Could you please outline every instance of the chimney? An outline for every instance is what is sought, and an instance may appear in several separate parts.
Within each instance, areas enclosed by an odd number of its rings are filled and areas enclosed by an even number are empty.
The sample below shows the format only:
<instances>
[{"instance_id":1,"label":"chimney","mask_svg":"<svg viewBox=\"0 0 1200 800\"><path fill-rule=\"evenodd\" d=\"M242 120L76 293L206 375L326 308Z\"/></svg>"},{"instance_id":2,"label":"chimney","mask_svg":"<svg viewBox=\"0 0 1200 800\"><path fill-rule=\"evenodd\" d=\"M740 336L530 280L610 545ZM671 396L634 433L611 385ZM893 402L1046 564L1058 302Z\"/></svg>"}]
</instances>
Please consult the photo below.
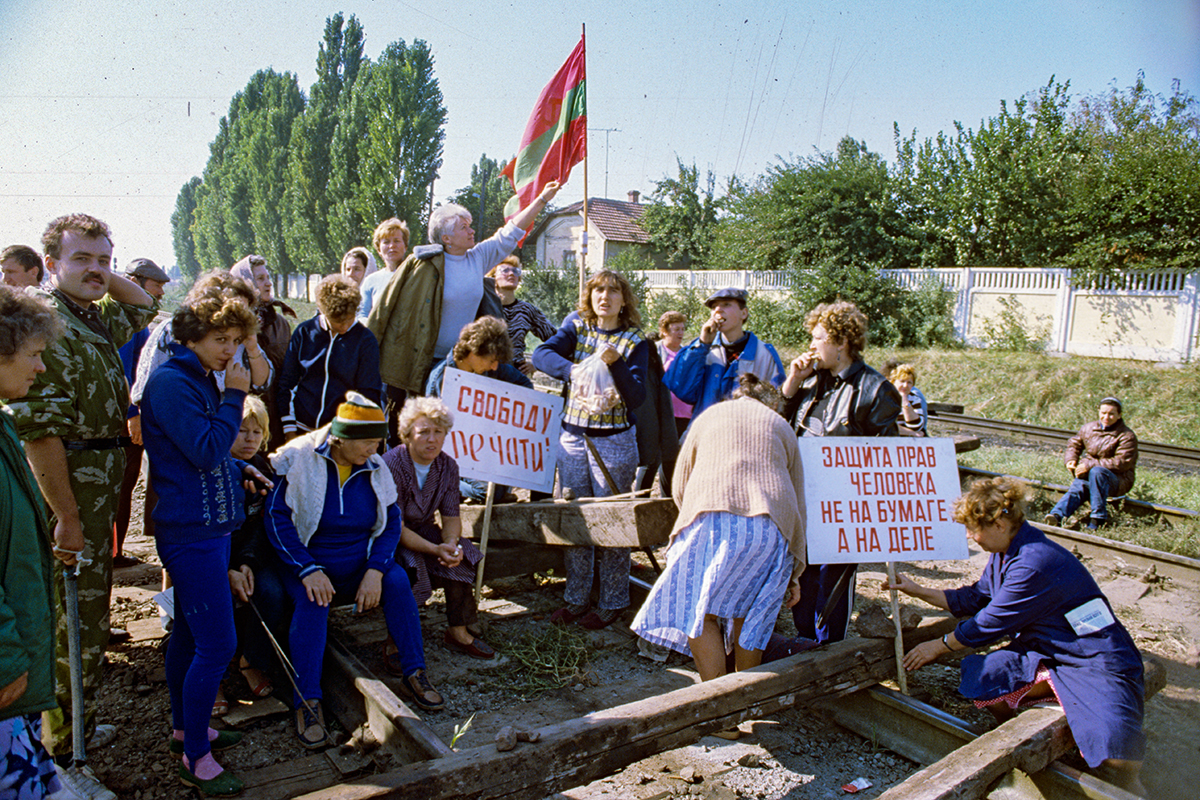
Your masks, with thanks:
<instances>
[{"instance_id":1,"label":"chimney","mask_svg":"<svg viewBox=\"0 0 1200 800\"><path fill-rule=\"evenodd\" d=\"M630 190L627 194L628 198L628 202L636 204L639 202L640 192L636 190Z\"/></svg>"}]
</instances>

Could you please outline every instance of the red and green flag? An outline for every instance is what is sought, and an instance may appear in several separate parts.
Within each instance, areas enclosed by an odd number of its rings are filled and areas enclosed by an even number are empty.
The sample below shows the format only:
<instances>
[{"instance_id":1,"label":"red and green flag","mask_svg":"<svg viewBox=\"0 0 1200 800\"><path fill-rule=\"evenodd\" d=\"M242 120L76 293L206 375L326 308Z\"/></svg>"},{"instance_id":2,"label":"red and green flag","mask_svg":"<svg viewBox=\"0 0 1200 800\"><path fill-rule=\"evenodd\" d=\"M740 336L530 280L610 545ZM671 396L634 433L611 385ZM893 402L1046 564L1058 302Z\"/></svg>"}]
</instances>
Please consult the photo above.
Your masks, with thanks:
<instances>
[{"instance_id":1,"label":"red and green flag","mask_svg":"<svg viewBox=\"0 0 1200 800\"><path fill-rule=\"evenodd\" d=\"M582 36L580 42L554 77L543 90L528 121L518 153L502 170L512 183L515 194L505 207L505 218L510 218L533 201L547 182L554 180L566 183L572 167L586 157L586 130L587 126L585 64L585 42Z\"/></svg>"}]
</instances>

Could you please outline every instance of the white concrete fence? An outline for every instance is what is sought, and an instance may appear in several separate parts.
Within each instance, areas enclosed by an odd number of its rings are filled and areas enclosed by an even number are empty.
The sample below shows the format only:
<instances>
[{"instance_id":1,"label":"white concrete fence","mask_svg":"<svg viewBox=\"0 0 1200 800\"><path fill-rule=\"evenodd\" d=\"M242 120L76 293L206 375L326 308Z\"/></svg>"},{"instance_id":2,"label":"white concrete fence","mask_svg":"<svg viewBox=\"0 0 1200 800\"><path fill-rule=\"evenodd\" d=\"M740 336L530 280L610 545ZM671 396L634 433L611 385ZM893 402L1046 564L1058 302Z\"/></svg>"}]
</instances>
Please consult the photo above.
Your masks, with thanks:
<instances>
[{"instance_id":1,"label":"white concrete fence","mask_svg":"<svg viewBox=\"0 0 1200 800\"><path fill-rule=\"evenodd\" d=\"M981 345L986 322L998 320L1005 308L1002 299L1021 317L1030 336L1047 335L1047 351L1101 357L1186 363L1200 356L1200 272L1177 270L1138 271L1096 281L1073 283L1070 269L965 267L884 271L905 288L916 289L932 277L955 294L954 321L956 331L968 344ZM641 272L651 293L693 287L702 291L736 286L752 292L787 293L785 275L777 271L728 270L696 271L656 270ZM279 295L306 299L306 276L290 275ZM311 293L322 276L307 276L308 289Z\"/></svg>"},{"instance_id":2,"label":"white concrete fence","mask_svg":"<svg viewBox=\"0 0 1200 800\"><path fill-rule=\"evenodd\" d=\"M985 322L997 320L1004 308L1000 300L1008 298L1014 312L1022 317L1027 331L1033 336L1047 334L1047 351L1102 357L1160 361L1188 362L1200 355L1198 323L1200 319L1200 272L1177 270L1131 272L1111 278L1073 283L1070 269L965 267L884 271L905 288L916 289L932 277L955 294L954 321L956 332L970 344L981 345ZM775 271L660 271L642 271L651 292L668 291L690 286L709 290L729 286L762 292L787 292L783 274Z\"/></svg>"}]
</instances>

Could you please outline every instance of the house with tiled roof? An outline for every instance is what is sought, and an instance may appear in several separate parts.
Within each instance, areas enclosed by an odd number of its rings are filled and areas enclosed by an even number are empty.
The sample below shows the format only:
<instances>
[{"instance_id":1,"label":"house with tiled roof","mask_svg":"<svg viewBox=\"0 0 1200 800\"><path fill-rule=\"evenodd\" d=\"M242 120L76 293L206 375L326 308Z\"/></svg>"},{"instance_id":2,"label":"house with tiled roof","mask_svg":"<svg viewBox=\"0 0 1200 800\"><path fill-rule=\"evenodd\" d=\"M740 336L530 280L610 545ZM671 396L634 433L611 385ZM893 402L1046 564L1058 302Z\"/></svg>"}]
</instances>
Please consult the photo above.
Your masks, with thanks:
<instances>
[{"instance_id":1,"label":"house with tiled roof","mask_svg":"<svg viewBox=\"0 0 1200 800\"><path fill-rule=\"evenodd\" d=\"M586 265L588 272L599 270L623 251L636 248L652 260L654 269L666 269L665 260L650 243L649 234L638 224L647 207L639 202L640 192L630 190L628 202L602 198L591 198L588 202L588 247ZM583 203L580 201L553 212L533 230L536 258L543 265L553 265L566 269L576 268L580 260L583 247Z\"/></svg>"}]
</instances>

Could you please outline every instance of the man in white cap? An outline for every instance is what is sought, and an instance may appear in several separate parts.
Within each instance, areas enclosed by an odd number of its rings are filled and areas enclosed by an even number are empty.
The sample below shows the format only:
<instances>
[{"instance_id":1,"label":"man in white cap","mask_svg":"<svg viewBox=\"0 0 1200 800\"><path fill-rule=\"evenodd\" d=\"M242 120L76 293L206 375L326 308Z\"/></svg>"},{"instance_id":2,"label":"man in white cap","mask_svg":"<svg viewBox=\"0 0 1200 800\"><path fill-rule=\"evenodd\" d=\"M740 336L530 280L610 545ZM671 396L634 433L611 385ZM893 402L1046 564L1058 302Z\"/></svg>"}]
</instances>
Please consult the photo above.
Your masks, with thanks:
<instances>
[{"instance_id":1,"label":"man in white cap","mask_svg":"<svg viewBox=\"0 0 1200 800\"><path fill-rule=\"evenodd\" d=\"M785 376L784 368L776 349L744 329L749 315L746 290L736 288L723 288L713 293L704 303L711 309L710 318L702 325L699 336L681 350L665 374L664 381L673 394L682 401L693 406L693 418L708 407L730 396L737 387L740 375L753 373L761 380L780 386Z\"/></svg>"}]
</instances>

